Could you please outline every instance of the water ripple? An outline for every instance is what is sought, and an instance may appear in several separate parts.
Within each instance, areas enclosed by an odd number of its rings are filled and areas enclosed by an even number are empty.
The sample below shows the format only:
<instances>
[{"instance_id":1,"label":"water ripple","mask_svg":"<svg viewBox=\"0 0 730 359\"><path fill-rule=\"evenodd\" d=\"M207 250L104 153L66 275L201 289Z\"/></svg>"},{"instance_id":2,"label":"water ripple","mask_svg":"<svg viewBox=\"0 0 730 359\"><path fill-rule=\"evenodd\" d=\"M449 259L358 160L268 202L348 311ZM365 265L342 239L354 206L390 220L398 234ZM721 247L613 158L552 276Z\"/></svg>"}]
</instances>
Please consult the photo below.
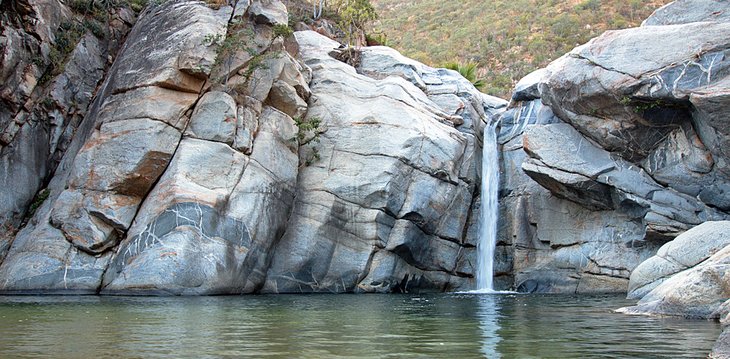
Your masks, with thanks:
<instances>
[{"instance_id":1,"label":"water ripple","mask_svg":"<svg viewBox=\"0 0 730 359\"><path fill-rule=\"evenodd\" d=\"M694 358L706 356L719 332L719 326L714 322L677 319L629 316L613 313L613 309L632 303L616 296L500 295L443 294L439 295L305 295L181 298L86 297L0 297L0 357L17 358L358 358L440 358L444 357L475 358Z\"/></svg>"}]
</instances>

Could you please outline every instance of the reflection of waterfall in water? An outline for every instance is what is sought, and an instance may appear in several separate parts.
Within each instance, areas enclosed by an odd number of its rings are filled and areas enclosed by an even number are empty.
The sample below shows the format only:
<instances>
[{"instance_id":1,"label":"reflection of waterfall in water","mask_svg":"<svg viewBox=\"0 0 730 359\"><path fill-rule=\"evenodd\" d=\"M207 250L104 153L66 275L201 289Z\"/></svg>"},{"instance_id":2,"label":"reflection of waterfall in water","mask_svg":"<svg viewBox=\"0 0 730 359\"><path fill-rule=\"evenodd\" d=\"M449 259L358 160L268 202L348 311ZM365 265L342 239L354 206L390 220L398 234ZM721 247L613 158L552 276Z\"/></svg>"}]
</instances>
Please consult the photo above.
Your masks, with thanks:
<instances>
[{"instance_id":1,"label":"reflection of waterfall in water","mask_svg":"<svg viewBox=\"0 0 730 359\"><path fill-rule=\"evenodd\" d=\"M496 134L497 122L485 126L483 137L481 196L481 200L479 224L479 238L477 246L478 253L477 262L478 267L476 276L477 284L477 291L493 291L493 260L496 243L497 229L499 173L498 152Z\"/></svg>"},{"instance_id":2,"label":"reflection of waterfall in water","mask_svg":"<svg viewBox=\"0 0 730 359\"><path fill-rule=\"evenodd\" d=\"M478 303L477 316L482 338L481 351L485 358L493 359L502 357L497 347L501 340L498 331L500 328L498 320L500 308L499 302L502 298L499 296L486 295L484 296L478 296Z\"/></svg>"}]
</instances>

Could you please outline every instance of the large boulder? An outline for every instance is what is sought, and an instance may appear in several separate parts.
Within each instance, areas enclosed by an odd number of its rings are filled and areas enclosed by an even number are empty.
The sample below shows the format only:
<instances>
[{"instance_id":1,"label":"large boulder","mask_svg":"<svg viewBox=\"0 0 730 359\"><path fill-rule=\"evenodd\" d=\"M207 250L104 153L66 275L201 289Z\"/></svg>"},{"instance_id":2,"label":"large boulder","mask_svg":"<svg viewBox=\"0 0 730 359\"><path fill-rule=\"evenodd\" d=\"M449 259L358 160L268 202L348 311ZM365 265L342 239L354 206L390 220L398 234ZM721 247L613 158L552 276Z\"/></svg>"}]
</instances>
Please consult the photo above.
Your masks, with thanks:
<instances>
[{"instance_id":1,"label":"large boulder","mask_svg":"<svg viewBox=\"0 0 730 359\"><path fill-rule=\"evenodd\" d=\"M628 289L628 297L637 299L643 297L664 281L672 276L689 268L694 267L730 244L730 222L726 221L719 222L707 222L691 229L660 248L656 255L643 262L632 272Z\"/></svg>"},{"instance_id":2,"label":"large boulder","mask_svg":"<svg viewBox=\"0 0 730 359\"><path fill-rule=\"evenodd\" d=\"M512 286L523 291L575 292L607 291L625 292L632 272L664 244L705 221L720 221L730 219L730 175L728 154L727 95L730 82L728 57L730 28L724 14L730 13L730 5L722 1L688 0L674 2L659 10L642 27L608 32L554 61L546 69L534 72L519 82L511 103L501 116L502 176L500 187L500 207L499 246L507 250L506 263L511 266ZM642 293L651 289L652 278L640 285Z\"/></svg>"},{"instance_id":3,"label":"large boulder","mask_svg":"<svg viewBox=\"0 0 730 359\"><path fill-rule=\"evenodd\" d=\"M705 224L690 232L675 245L662 247L663 256L653 258L673 258L668 255L674 255L678 266L687 265L695 262L699 263L664 280L640 299L636 306L620 308L617 312L628 314L674 316L720 320L724 328L708 358L727 358L730 353L728 324L730 320L730 264L730 244L723 247L730 226L728 222ZM692 242L697 242L699 250L686 246ZM657 266L658 270L672 271L665 267ZM656 277L667 275L659 271ZM701 259L714 252L708 259ZM654 261L648 267L654 267Z\"/></svg>"},{"instance_id":4,"label":"large boulder","mask_svg":"<svg viewBox=\"0 0 730 359\"><path fill-rule=\"evenodd\" d=\"M730 289L728 285L730 281L730 246L727 246L699 264L676 274L667 279L641 298L636 306L623 308L617 311L628 314L648 314L678 316L692 318L699 318L720 319L718 310L722 304L730 298Z\"/></svg>"},{"instance_id":5,"label":"large boulder","mask_svg":"<svg viewBox=\"0 0 730 359\"><path fill-rule=\"evenodd\" d=\"M608 32L569 53L547 67L549 74L540 87L541 98L559 116L601 147L639 166L659 182L723 210L730 210L730 170L726 144L728 131L725 101L728 80L726 68L730 66L727 56L730 46L727 35L730 31L730 23L690 23L679 25L651 26ZM630 59L625 54L633 54Z\"/></svg>"}]
</instances>

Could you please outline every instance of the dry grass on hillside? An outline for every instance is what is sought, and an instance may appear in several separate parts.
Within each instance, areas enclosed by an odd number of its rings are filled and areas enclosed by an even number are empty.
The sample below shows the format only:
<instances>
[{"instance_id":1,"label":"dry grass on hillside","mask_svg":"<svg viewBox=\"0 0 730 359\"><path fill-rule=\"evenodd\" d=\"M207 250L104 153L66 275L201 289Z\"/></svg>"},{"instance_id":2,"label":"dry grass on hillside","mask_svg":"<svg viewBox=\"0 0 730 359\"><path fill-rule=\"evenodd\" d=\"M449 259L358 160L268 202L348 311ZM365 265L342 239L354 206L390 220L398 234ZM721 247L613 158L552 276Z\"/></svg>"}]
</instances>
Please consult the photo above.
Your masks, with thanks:
<instances>
[{"instance_id":1,"label":"dry grass on hillside","mask_svg":"<svg viewBox=\"0 0 730 359\"><path fill-rule=\"evenodd\" d=\"M453 61L465 62L474 61L480 65L480 74L488 82L484 92L507 98L515 82L528 73L547 64L568 51L609 29L617 29L637 26L657 8L671 0L464 0L453 1L433 0L372 0L380 15L380 20L376 23L375 32L383 32L387 37L389 45L399 50L405 55L434 66Z\"/></svg>"}]
</instances>

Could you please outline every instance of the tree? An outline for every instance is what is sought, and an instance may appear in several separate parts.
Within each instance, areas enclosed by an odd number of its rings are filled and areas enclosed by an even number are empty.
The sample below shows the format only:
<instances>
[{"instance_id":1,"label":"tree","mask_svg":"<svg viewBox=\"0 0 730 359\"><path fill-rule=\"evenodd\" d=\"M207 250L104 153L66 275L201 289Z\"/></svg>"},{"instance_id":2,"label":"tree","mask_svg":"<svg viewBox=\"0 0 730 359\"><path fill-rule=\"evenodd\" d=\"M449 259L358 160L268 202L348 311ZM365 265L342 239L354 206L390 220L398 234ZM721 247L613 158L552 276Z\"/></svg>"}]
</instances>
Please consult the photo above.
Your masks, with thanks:
<instances>
[{"instance_id":1,"label":"tree","mask_svg":"<svg viewBox=\"0 0 730 359\"><path fill-rule=\"evenodd\" d=\"M317 20L318 19L322 16L323 12L323 10L326 4L326 0L313 0L313 20Z\"/></svg>"},{"instance_id":2,"label":"tree","mask_svg":"<svg viewBox=\"0 0 730 359\"><path fill-rule=\"evenodd\" d=\"M345 35L345 40L348 45L360 46L360 34L365 33L367 25L372 21L378 18L377 12L369 0L333 0L332 4L340 19L338 25Z\"/></svg>"}]
</instances>

